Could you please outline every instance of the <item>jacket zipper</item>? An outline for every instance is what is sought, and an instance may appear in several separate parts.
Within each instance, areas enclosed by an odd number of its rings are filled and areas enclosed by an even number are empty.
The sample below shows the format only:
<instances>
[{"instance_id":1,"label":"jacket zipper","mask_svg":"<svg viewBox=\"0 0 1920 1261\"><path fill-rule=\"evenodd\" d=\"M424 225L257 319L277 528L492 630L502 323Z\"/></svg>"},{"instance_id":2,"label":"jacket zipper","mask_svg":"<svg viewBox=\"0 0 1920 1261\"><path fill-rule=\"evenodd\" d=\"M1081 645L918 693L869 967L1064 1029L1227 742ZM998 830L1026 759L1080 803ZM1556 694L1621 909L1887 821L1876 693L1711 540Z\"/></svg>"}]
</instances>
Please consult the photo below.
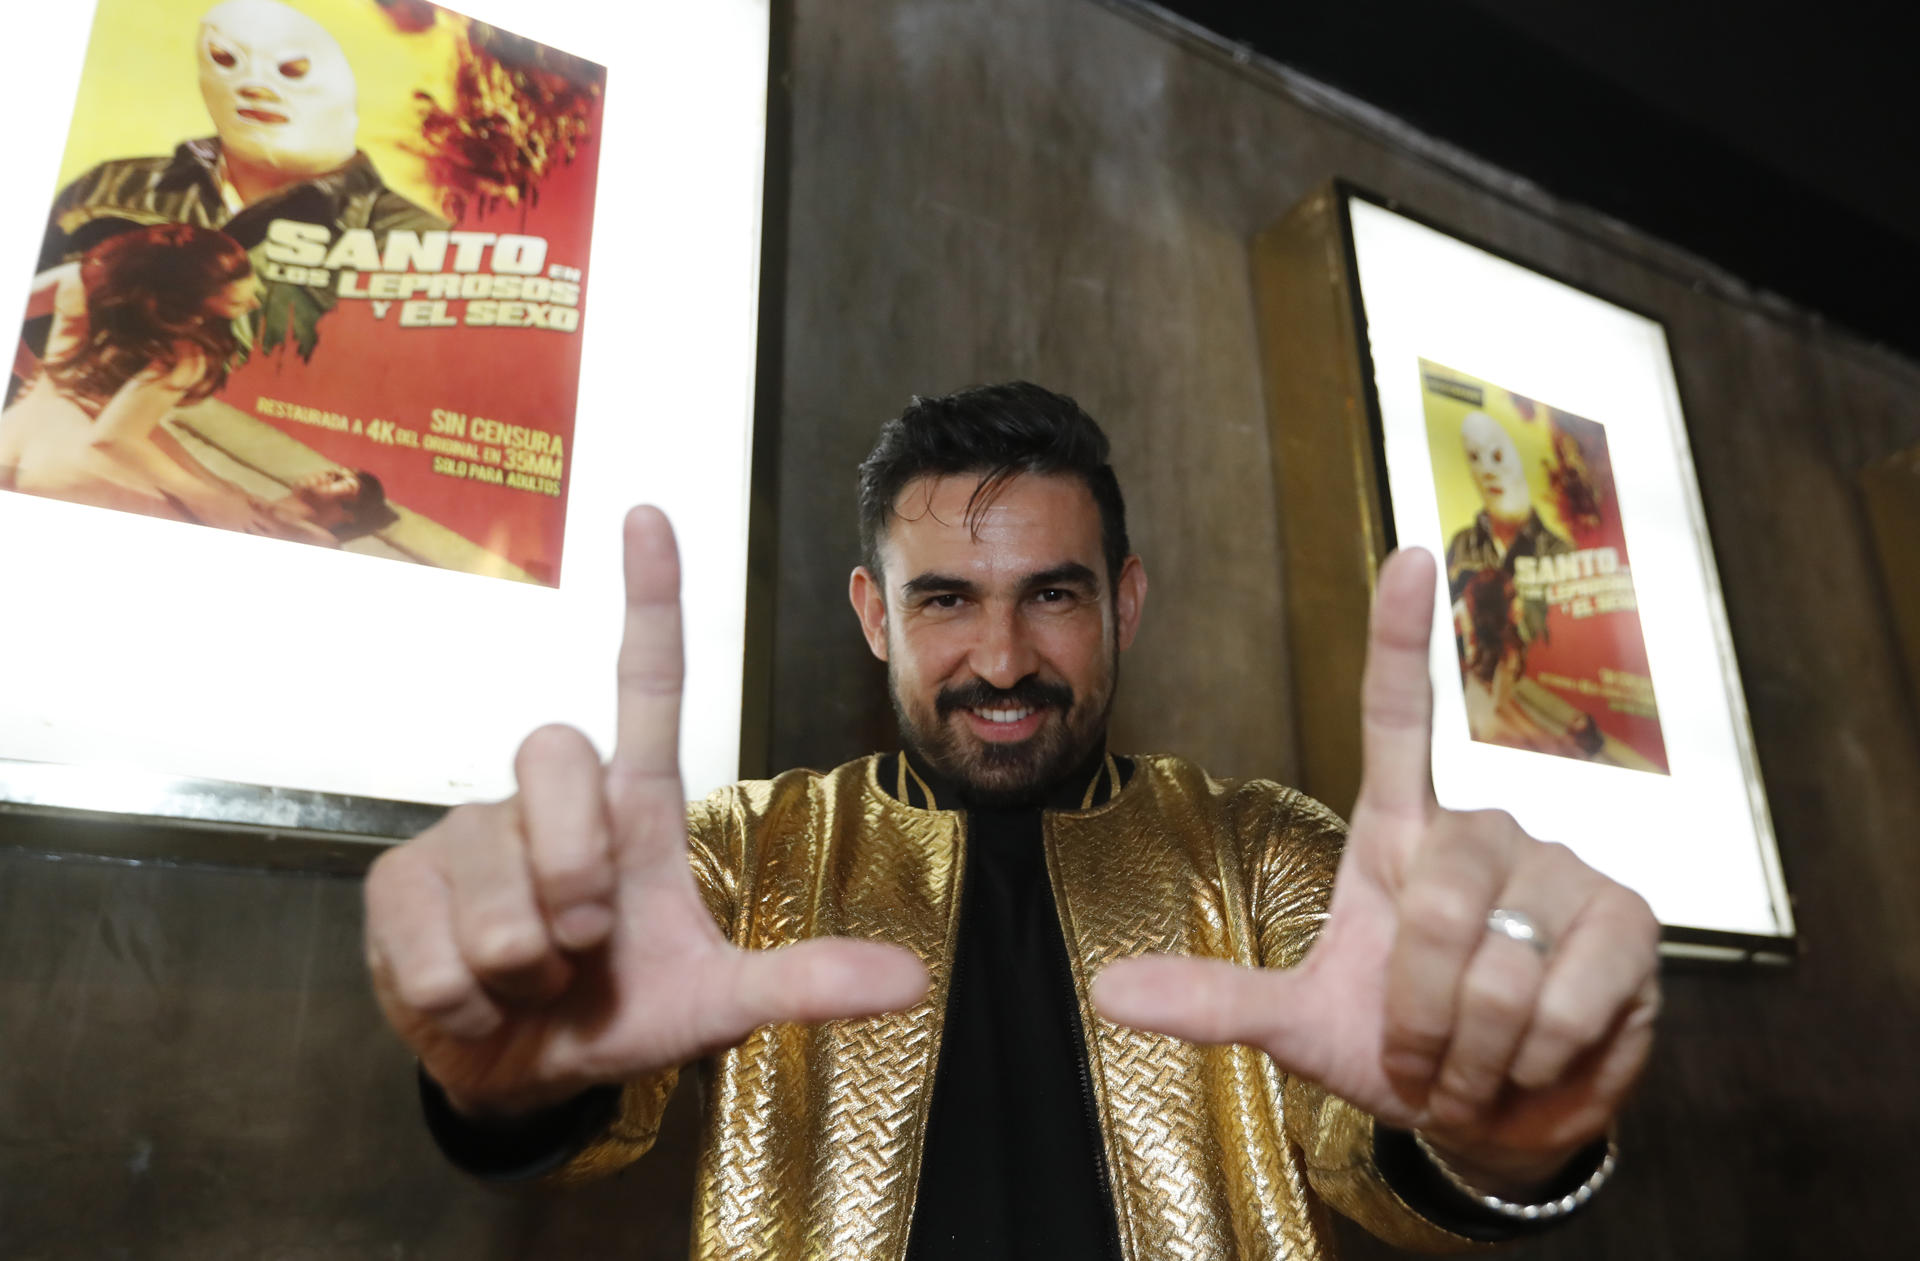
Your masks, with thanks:
<instances>
[{"instance_id":1,"label":"jacket zipper","mask_svg":"<svg viewBox=\"0 0 1920 1261\"><path fill-rule=\"evenodd\" d=\"M1082 1113L1094 1156L1097 1183L1110 1210L1111 1231L1107 1237L1108 1254L1113 1261L1125 1261L1120 1236L1120 1209L1115 1197L1098 1110L1098 1102L1092 1086L1089 1046L1080 1012L1079 998L1074 976L1063 897L1055 880L1051 846L1042 814L1042 840L1047 859L1046 869L1055 907L1058 949L1057 959L1067 998L1069 1030L1077 1051L1077 1074L1082 1103Z\"/></svg>"},{"instance_id":2,"label":"jacket zipper","mask_svg":"<svg viewBox=\"0 0 1920 1261\"><path fill-rule=\"evenodd\" d=\"M933 1060L927 1080L926 1103L919 1118L918 1150L912 1200L909 1204L899 1257L904 1261L910 1252L920 1193L920 1182L924 1174L925 1151L932 1114L932 1103L948 1028L951 1024L953 1003L957 994L961 965L958 949L961 920L971 874L968 814L963 811L959 816L955 858L959 871L947 930L946 953L950 964L940 1023L935 1031Z\"/></svg>"}]
</instances>

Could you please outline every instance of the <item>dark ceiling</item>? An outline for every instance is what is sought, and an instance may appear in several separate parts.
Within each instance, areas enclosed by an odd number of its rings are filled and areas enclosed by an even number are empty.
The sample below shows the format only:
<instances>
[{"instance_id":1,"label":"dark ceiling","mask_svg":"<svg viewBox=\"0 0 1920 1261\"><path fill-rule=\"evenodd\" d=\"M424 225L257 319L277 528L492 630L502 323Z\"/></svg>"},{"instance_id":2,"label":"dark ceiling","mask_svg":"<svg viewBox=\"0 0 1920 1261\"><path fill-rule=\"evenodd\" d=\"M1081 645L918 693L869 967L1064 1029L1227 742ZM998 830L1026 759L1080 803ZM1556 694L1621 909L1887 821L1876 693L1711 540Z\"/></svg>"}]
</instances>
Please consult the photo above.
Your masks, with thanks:
<instances>
[{"instance_id":1,"label":"dark ceiling","mask_svg":"<svg viewBox=\"0 0 1920 1261\"><path fill-rule=\"evenodd\" d=\"M1664 0L1160 0L1162 7L1271 59L1333 85L1557 194L1632 224L1875 341L1920 359L1920 121L1911 51L1897 5L1844 0L1793 6Z\"/></svg>"}]
</instances>

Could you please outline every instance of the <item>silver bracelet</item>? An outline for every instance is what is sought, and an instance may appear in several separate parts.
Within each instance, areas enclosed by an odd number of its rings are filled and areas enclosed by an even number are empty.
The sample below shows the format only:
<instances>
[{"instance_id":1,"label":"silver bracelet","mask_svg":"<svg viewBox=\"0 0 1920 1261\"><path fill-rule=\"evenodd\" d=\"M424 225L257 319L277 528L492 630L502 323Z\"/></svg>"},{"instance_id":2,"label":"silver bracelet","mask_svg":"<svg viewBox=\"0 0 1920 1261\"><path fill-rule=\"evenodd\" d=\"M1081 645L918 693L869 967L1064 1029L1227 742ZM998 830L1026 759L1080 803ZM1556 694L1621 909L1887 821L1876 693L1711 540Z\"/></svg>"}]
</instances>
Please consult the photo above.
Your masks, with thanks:
<instances>
[{"instance_id":1,"label":"silver bracelet","mask_svg":"<svg viewBox=\"0 0 1920 1261\"><path fill-rule=\"evenodd\" d=\"M1611 1177L1617 1165L1618 1147L1615 1136L1611 1130L1607 1138L1606 1154L1598 1167L1582 1184L1566 1195L1544 1203L1519 1203L1486 1193L1472 1186L1443 1159L1420 1132L1414 1130L1413 1137L1419 1149L1450 1186L1484 1208L1507 1218L1528 1221L1550 1220L1570 1213L1585 1205Z\"/></svg>"}]
</instances>

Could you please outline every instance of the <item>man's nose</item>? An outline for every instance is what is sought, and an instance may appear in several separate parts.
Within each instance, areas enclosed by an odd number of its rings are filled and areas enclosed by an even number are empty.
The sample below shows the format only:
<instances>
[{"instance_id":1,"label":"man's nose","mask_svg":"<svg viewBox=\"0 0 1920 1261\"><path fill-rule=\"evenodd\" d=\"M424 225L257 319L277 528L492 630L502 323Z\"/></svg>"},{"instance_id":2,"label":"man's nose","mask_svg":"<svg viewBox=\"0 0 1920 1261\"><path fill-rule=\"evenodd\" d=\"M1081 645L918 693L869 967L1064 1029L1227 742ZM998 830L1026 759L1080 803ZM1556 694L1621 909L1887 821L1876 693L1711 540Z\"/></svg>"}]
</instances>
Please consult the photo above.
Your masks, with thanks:
<instances>
[{"instance_id":1,"label":"man's nose","mask_svg":"<svg viewBox=\"0 0 1920 1261\"><path fill-rule=\"evenodd\" d=\"M1015 608L989 611L982 637L972 653L970 664L975 674L996 688L1009 688L1038 669L1038 655L1019 610Z\"/></svg>"},{"instance_id":2,"label":"man's nose","mask_svg":"<svg viewBox=\"0 0 1920 1261\"><path fill-rule=\"evenodd\" d=\"M248 100L267 102L278 102L281 98L273 91L264 85L248 84L238 90L237 95Z\"/></svg>"}]
</instances>

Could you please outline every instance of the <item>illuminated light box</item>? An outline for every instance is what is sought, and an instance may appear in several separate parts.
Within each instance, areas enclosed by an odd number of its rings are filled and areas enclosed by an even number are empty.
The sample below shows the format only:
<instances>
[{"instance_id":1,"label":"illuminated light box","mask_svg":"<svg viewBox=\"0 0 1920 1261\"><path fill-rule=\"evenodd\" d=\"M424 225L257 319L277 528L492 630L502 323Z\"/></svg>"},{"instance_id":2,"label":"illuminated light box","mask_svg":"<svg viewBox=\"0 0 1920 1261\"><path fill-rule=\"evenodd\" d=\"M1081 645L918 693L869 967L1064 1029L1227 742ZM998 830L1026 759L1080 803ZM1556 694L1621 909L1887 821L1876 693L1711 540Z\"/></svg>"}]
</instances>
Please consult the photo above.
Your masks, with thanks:
<instances>
[{"instance_id":1,"label":"illuminated light box","mask_svg":"<svg viewBox=\"0 0 1920 1261\"><path fill-rule=\"evenodd\" d=\"M22 8L0 45L0 108L19 121L0 218L0 297L12 371L0 424L0 804L11 811L72 810L344 835L400 835L449 804L511 793L513 750L540 723L570 722L610 749L621 611L620 520L635 502L662 505L680 535L688 660L681 757L690 795L738 775L769 29L766 0L610 7L590 0L465 0L455 9L409 0L104 0Z\"/></svg>"},{"instance_id":2,"label":"illuminated light box","mask_svg":"<svg viewBox=\"0 0 1920 1261\"><path fill-rule=\"evenodd\" d=\"M1666 929L1669 953L1779 959L1789 954L1794 932L1662 324L1478 247L1340 185L1312 197L1255 242L1271 417L1285 531L1305 788L1348 809L1359 781L1358 685L1373 576L1394 546L1423 546L1441 560L1431 667L1435 696L1433 775L1443 806L1506 808L1535 836L1565 842L1587 862L1645 895Z\"/></svg>"}]
</instances>

